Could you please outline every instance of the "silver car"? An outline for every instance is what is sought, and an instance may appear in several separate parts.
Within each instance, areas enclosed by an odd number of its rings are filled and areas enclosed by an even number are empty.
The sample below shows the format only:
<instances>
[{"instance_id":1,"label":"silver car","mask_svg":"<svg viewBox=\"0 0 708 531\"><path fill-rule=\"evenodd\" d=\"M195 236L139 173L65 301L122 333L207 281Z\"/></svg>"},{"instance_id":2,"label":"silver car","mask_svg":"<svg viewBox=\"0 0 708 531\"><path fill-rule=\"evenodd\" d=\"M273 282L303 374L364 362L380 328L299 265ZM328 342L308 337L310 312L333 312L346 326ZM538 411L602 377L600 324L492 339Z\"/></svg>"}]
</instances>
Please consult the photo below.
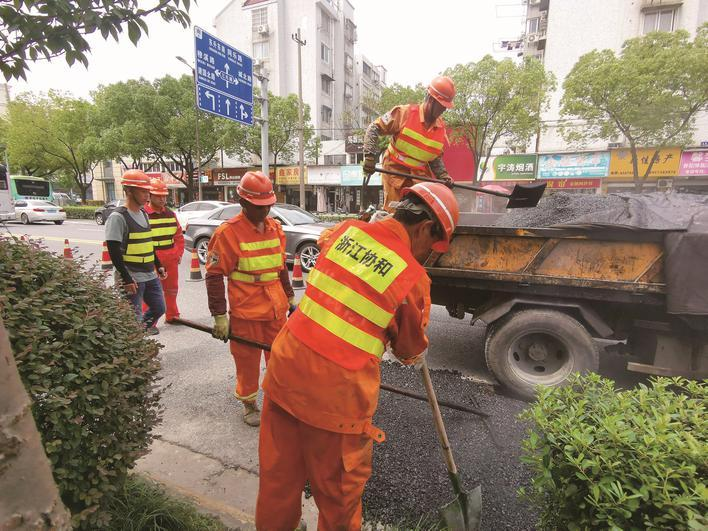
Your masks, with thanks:
<instances>
[{"instance_id":1,"label":"silver car","mask_svg":"<svg viewBox=\"0 0 708 531\"><path fill-rule=\"evenodd\" d=\"M299 254L304 273L310 271L315 264L320 251L317 242L321 233L327 228L333 226L333 223L322 222L314 215L294 205L277 203L271 208L269 216L280 223L286 236L286 260L289 264L293 261L295 254ZM185 247L189 252L195 247L201 264L206 263L208 245L211 237L218 226L241 212L241 206L237 204L231 204L215 211L206 217L189 220L185 229Z\"/></svg>"},{"instance_id":2,"label":"silver car","mask_svg":"<svg viewBox=\"0 0 708 531\"><path fill-rule=\"evenodd\" d=\"M44 200L28 200L22 199L14 202L15 212L15 219L20 221L24 224L29 224L41 221L51 221L58 225L63 224L66 219L66 213L64 209L54 203Z\"/></svg>"}]
</instances>

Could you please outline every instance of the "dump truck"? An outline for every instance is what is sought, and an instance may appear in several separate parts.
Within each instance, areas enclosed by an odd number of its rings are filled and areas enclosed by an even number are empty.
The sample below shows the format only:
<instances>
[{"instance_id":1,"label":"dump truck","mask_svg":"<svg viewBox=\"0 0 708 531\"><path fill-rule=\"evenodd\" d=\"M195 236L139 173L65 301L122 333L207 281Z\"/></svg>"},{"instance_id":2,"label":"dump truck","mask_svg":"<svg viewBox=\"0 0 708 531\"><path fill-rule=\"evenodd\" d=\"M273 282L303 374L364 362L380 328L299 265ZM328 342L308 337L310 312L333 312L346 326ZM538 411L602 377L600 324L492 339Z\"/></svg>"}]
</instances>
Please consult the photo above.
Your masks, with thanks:
<instances>
[{"instance_id":1,"label":"dump truck","mask_svg":"<svg viewBox=\"0 0 708 531\"><path fill-rule=\"evenodd\" d=\"M667 294L665 245L667 232L626 227L581 227L521 228L464 225L458 227L447 254L433 254L425 264L432 281L432 302L446 307L451 316L462 319L471 314L473 323L479 320L487 324L485 352L486 364L498 381L518 396L532 400L537 385L562 385L574 371L598 371L599 364L598 338L614 341L614 348L627 355L627 370L657 375L680 375L692 378L708 378L708 316L671 314L667 310Z\"/></svg>"}]
</instances>

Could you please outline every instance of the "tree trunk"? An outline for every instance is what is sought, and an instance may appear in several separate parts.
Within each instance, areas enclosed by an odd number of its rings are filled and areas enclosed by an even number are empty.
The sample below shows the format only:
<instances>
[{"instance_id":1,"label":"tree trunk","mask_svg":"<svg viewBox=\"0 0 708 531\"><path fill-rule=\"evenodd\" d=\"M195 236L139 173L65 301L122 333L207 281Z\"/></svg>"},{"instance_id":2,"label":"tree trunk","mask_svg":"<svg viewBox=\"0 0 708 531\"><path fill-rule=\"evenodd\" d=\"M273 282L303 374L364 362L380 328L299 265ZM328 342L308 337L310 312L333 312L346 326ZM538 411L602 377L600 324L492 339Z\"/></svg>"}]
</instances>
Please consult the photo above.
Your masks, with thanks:
<instances>
[{"instance_id":1,"label":"tree trunk","mask_svg":"<svg viewBox=\"0 0 708 531\"><path fill-rule=\"evenodd\" d=\"M71 517L61 500L37 429L31 413L31 401L21 381L11 349L6 329L0 318L0 491L2 495L0 506L0 529L31 529L35 530L50 529L71 530Z\"/></svg>"}]
</instances>

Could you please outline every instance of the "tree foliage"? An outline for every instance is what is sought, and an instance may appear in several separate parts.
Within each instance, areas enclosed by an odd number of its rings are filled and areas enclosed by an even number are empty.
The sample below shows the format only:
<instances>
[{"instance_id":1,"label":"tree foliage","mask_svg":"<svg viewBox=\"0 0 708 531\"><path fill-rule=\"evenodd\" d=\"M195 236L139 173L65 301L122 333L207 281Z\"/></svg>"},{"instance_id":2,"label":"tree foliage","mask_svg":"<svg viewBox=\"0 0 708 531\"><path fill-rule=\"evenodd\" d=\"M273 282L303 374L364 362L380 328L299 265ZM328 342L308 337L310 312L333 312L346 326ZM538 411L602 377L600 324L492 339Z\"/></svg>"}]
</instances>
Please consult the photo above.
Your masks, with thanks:
<instances>
[{"instance_id":1,"label":"tree foliage","mask_svg":"<svg viewBox=\"0 0 708 531\"><path fill-rule=\"evenodd\" d=\"M390 86L383 87L380 98L379 98L367 106L375 110L379 116L391 110L394 106L409 104L418 104L422 103L426 93L426 87L420 83L413 87L395 83ZM365 128L369 124L364 124Z\"/></svg>"},{"instance_id":2,"label":"tree foliage","mask_svg":"<svg viewBox=\"0 0 708 531\"><path fill-rule=\"evenodd\" d=\"M88 67L88 55L90 48L85 36L99 31L104 39L111 37L118 42L120 33L127 29L129 39L136 45L143 34L148 34L148 27L144 19L150 14L159 13L164 20L178 23L185 27L189 25L190 0L151 0L147 1L129 0L10 0L0 1L0 33L3 37L0 41L0 71L7 80L21 78L25 79L29 61L55 58L63 55L68 64L73 65L76 61Z\"/></svg>"},{"instance_id":3,"label":"tree foliage","mask_svg":"<svg viewBox=\"0 0 708 531\"><path fill-rule=\"evenodd\" d=\"M703 24L692 42L687 31L655 32L625 42L619 55L610 50L595 50L580 57L563 84L562 113L566 118L584 120L581 126L570 123L562 127L562 133L567 141L581 144L593 140L612 140L621 136L627 139L631 152L635 186L637 191L641 191L643 183L651 171L651 163L643 175L639 175L637 149L641 147L656 147L653 159L658 158L660 147L683 146L690 142L694 130L696 114L708 106L708 24Z\"/></svg>"},{"instance_id":4,"label":"tree foliage","mask_svg":"<svg viewBox=\"0 0 708 531\"><path fill-rule=\"evenodd\" d=\"M454 80L456 88L455 107L444 114L445 121L454 130L453 137L465 139L477 162L488 159L493 149L503 137L507 139L507 145L526 146L533 135L538 133L540 126L540 114L547 104L549 91L553 90L555 83L553 74L545 71L543 64L534 58L527 57L518 65L510 59L499 61L488 55L476 63L460 64L446 70L445 74ZM482 165L481 179L487 165Z\"/></svg>"}]
</instances>

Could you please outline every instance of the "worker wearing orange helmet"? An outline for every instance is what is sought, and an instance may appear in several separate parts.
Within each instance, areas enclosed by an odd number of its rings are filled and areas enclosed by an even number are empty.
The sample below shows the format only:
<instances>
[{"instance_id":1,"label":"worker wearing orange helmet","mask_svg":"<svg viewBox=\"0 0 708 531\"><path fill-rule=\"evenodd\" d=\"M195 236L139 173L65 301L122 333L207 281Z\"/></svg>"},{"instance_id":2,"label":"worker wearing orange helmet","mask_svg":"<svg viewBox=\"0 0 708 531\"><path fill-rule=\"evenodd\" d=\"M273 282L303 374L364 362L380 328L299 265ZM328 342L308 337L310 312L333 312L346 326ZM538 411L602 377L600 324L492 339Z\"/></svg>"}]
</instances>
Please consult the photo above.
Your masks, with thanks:
<instances>
[{"instance_id":1,"label":"worker wearing orange helmet","mask_svg":"<svg viewBox=\"0 0 708 531\"><path fill-rule=\"evenodd\" d=\"M230 333L257 342L271 344L286 321L286 315L294 300L294 294L285 265L285 235L279 223L267 216L276 199L270 179L261 172L248 172L242 178L237 188L242 212L217 228L209 243L206 267L206 282L209 308L214 318L214 336L226 341ZM236 367L236 382L235 395L244 405L243 421L250 426L259 426L260 414L256 401L259 385L261 350L231 341L230 348ZM224 276L228 283L228 317L224 288ZM265 351L266 364L271 353Z\"/></svg>"},{"instance_id":2,"label":"worker wearing orange helmet","mask_svg":"<svg viewBox=\"0 0 708 531\"><path fill-rule=\"evenodd\" d=\"M295 529L300 519L302 490L308 480L319 511L318 529L361 529L361 496L372 469L372 441L383 442L384 434L371 423L377 405L380 381L379 363L387 345L403 364L421 363L428 344L426 333L430 308L430 281L422 265L432 250L445 253L459 217L459 207L451 190L442 183L420 183L401 191L402 199L394 205L395 214L373 224L357 220L345 221L320 240L321 251L316 266L309 274L306 291L298 307L275 340L263 385L264 399L259 445L259 490L256 512L256 526L258 530Z\"/></svg>"},{"instance_id":3,"label":"worker wearing orange helmet","mask_svg":"<svg viewBox=\"0 0 708 531\"><path fill-rule=\"evenodd\" d=\"M453 81L448 76L436 76L429 85L422 105L410 104L397 106L375 120L367 129L364 140L364 174L368 176L374 173L379 154L378 140L381 135L392 135L391 140L384 154L382 166L386 169L424 177L437 178L446 182L452 182L442 160L443 149L447 141L444 121L440 117L445 110L453 107L455 88ZM415 181L383 173L382 178L384 193L384 208L390 212L394 212L389 203L400 200L402 189L412 186Z\"/></svg>"},{"instance_id":4,"label":"worker wearing orange helmet","mask_svg":"<svg viewBox=\"0 0 708 531\"><path fill-rule=\"evenodd\" d=\"M153 335L159 333L154 325L165 312L164 298L160 281L166 279L168 275L155 252L149 218L143 207L148 200L152 189L149 177L141 170L133 169L125 172L121 180L124 189L126 200L125 206L118 207L107 219L105 237L109 254L116 271L116 285L122 286L135 311L137 319L143 323L148 334ZM143 312L143 301L147 307L147 311Z\"/></svg>"},{"instance_id":5,"label":"worker wearing orange helmet","mask_svg":"<svg viewBox=\"0 0 708 531\"><path fill-rule=\"evenodd\" d=\"M150 198L145 210L148 215L152 232L152 237L156 254L167 273L167 277L161 281L165 300L166 310L165 319L168 324L180 316L177 304L179 268L184 251L184 238L182 229L174 212L166 206L168 192L167 185L160 179L152 178L151 185Z\"/></svg>"}]
</instances>

